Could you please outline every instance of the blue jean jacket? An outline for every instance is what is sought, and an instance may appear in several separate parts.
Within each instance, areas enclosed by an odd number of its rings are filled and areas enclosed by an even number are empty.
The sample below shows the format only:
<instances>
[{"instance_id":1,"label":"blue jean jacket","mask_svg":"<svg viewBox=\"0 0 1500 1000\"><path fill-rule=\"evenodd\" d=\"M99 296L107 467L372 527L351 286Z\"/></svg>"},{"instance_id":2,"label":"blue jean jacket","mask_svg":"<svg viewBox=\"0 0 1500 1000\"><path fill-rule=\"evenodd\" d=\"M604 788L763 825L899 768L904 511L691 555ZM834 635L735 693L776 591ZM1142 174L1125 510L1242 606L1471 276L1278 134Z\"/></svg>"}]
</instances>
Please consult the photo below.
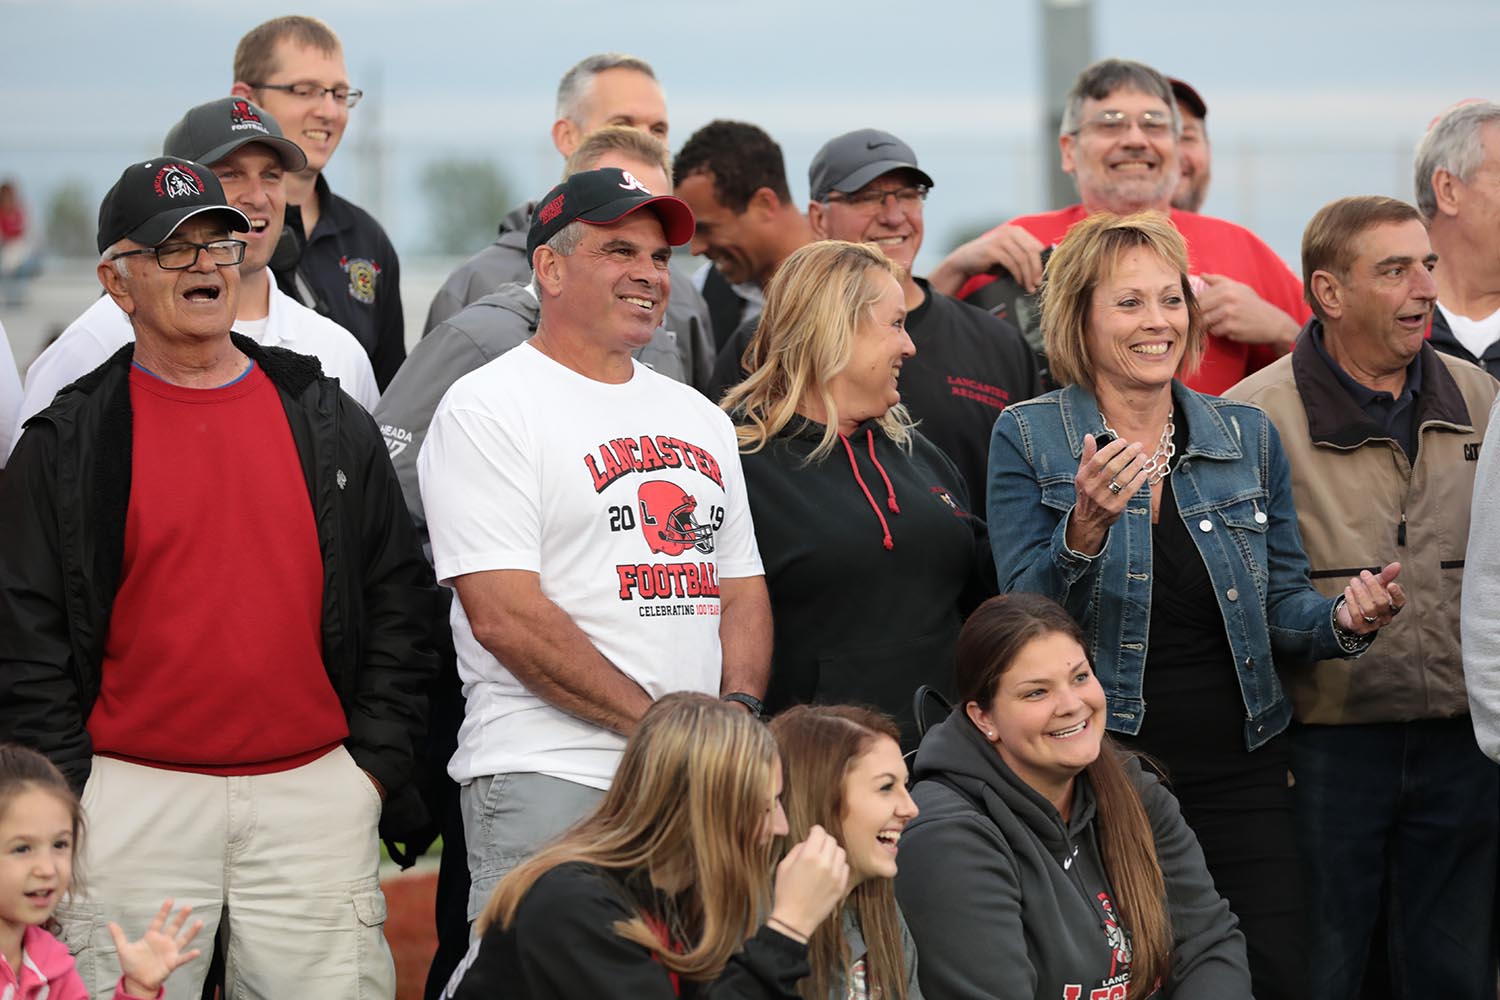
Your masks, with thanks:
<instances>
[{"instance_id":1,"label":"blue jean jacket","mask_svg":"<svg viewBox=\"0 0 1500 1000\"><path fill-rule=\"evenodd\" d=\"M1290 664L1359 654L1369 641L1342 643L1333 628L1335 601L1314 591L1297 522L1287 464L1276 429L1256 406L1203 395L1174 382L1171 390L1189 428L1189 445L1172 473L1174 499L1208 571L1227 632L1246 713L1244 737L1252 751L1286 728L1292 712L1276 675L1275 660ZM1086 557L1065 546L1065 528L1075 501L1074 481L1086 433L1102 434L1103 424L1094 396L1083 386L1074 385L1004 409L993 430L988 471L987 516L1000 590L1040 593L1060 602L1083 627L1090 657L1108 698L1108 729L1132 735L1139 733L1147 709L1142 696L1152 594L1152 529L1149 485L1144 483L1110 531L1098 556Z\"/></svg>"}]
</instances>

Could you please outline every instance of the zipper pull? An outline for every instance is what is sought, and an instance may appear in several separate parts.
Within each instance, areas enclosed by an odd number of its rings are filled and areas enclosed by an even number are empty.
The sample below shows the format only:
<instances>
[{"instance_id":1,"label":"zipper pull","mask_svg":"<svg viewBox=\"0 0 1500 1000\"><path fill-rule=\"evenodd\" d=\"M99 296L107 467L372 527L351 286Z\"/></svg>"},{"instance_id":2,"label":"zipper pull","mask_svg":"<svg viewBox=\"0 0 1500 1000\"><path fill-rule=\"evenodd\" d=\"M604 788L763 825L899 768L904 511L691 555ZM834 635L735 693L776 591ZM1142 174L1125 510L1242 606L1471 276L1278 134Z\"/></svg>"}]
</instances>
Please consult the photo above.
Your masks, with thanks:
<instances>
[{"instance_id":1,"label":"zipper pull","mask_svg":"<svg viewBox=\"0 0 1500 1000\"><path fill-rule=\"evenodd\" d=\"M1407 517L1403 510L1398 526L1397 535L1397 545L1403 547L1407 544Z\"/></svg>"}]
</instances>

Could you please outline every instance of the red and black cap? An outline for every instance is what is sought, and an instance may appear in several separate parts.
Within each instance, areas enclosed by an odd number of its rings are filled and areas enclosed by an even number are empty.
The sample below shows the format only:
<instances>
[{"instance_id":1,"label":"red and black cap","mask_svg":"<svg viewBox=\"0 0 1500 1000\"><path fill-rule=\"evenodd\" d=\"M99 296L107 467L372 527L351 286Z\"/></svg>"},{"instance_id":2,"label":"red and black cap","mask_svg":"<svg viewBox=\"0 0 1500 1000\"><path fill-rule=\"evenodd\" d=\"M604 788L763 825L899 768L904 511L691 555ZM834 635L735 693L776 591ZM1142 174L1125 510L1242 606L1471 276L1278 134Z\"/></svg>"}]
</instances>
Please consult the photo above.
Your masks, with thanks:
<instances>
[{"instance_id":1,"label":"red and black cap","mask_svg":"<svg viewBox=\"0 0 1500 1000\"><path fill-rule=\"evenodd\" d=\"M101 254L118 241L127 237L145 246L156 246L165 240L190 218L206 213L218 213L231 231L244 232L251 228L248 218L238 210L229 206L218 178L206 167L199 163L171 156L163 156L127 167L113 187L106 193L100 207L97 246Z\"/></svg>"},{"instance_id":2,"label":"red and black cap","mask_svg":"<svg viewBox=\"0 0 1500 1000\"><path fill-rule=\"evenodd\" d=\"M1169 78L1168 81L1179 108L1185 110L1201 121L1206 119L1207 109L1206 104L1198 91L1185 81L1175 78Z\"/></svg>"},{"instance_id":3,"label":"red and black cap","mask_svg":"<svg viewBox=\"0 0 1500 1000\"><path fill-rule=\"evenodd\" d=\"M258 142L265 145L277 155L286 171L304 170L307 162L303 150L294 142L286 138L273 116L250 101L236 97L224 97L193 107L167 132L162 151L167 155L207 164L215 164L246 144Z\"/></svg>"},{"instance_id":4,"label":"red and black cap","mask_svg":"<svg viewBox=\"0 0 1500 1000\"><path fill-rule=\"evenodd\" d=\"M533 214L527 240L527 257L530 262L536 250L572 222L579 221L594 225L611 225L639 209L649 206L659 218L669 245L679 246L690 242L696 223L686 202L669 195L654 195L629 172L616 168L600 168L574 174L548 192L538 204Z\"/></svg>"}]
</instances>

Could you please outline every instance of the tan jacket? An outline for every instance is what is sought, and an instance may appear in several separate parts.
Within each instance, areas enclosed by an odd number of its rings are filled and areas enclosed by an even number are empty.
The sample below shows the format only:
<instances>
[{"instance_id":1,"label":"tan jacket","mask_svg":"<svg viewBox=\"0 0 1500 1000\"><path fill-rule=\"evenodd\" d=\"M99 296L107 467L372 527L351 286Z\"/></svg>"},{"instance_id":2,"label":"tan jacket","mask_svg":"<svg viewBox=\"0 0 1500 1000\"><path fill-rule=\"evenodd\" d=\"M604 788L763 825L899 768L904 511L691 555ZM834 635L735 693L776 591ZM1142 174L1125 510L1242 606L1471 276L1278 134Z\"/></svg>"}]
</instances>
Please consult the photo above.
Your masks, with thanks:
<instances>
[{"instance_id":1,"label":"tan jacket","mask_svg":"<svg viewBox=\"0 0 1500 1000\"><path fill-rule=\"evenodd\" d=\"M1299 337L1294 352L1242 381L1224 395L1261 406L1278 430L1291 468L1294 499L1314 585L1328 597L1341 593L1349 576L1399 560L1408 605L1362 658L1283 666L1282 678L1299 722L1324 724L1392 722L1465 716L1469 710L1463 678L1459 625L1460 597L1475 469L1491 406L1500 384L1480 368L1424 346L1420 354L1421 386L1416 399L1419 445L1415 464L1362 413L1312 343L1313 320Z\"/></svg>"}]
</instances>

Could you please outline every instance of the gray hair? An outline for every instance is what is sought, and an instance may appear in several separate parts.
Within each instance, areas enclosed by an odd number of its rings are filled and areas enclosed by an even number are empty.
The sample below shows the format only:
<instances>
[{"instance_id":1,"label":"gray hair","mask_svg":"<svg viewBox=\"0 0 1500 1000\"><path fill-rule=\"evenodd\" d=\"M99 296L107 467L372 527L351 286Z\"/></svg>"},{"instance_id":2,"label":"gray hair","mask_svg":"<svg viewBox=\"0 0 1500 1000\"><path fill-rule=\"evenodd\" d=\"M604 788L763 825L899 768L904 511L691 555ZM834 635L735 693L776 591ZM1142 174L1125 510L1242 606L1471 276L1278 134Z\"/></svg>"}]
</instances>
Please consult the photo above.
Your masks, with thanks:
<instances>
[{"instance_id":1,"label":"gray hair","mask_svg":"<svg viewBox=\"0 0 1500 1000\"><path fill-rule=\"evenodd\" d=\"M620 52L607 52L587 57L569 69L563 76L558 87L556 102L556 119L578 122L580 106L594 77L603 72L613 69L629 69L643 74L653 80L657 79L653 69L645 60Z\"/></svg>"},{"instance_id":2,"label":"gray hair","mask_svg":"<svg viewBox=\"0 0 1500 1000\"><path fill-rule=\"evenodd\" d=\"M1437 214L1437 201L1432 185L1433 174L1438 170L1443 170L1467 184L1484 159L1481 131L1484 125L1500 122L1500 104L1487 101L1477 101L1459 105L1442 114L1429 129L1417 147L1414 166L1415 198L1417 207L1424 219L1430 222Z\"/></svg>"},{"instance_id":3,"label":"gray hair","mask_svg":"<svg viewBox=\"0 0 1500 1000\"><path fill-rule=\"evenodd\" d=\"M579 220L575 220L568 224L546 241L545 245L559 256L568 257L574 253L582 241L585 223Z\"/></svg>"},{"instance_id":4,"label":"gray hair","mask_svg":"<svg viewBox=\"0 0 1500 1000\"><path fill-rule=\"evenodd\" d=\"M1082 125L1082 107L1085 99L1102 100L1119 90L1132 90L1161 99L1170 108L1173 136L1180 136L1182 129L1181 117L1171 86L1165 77L1152 67L1140 62L1110 58L1098 61L1083 70L1068 93L1059 131L1060 136L1077 134Z\"/></svg>"},{"instance_id":5,"label":"gray hair","mask_svg":"<svg viewBox=\"0 0 1500 1000\"><path fill-rule=\"evenodd\" d=\"M115 254L123 252L132 248L128 245L130 241L125 237L105 249L101 255L100 263L112 264L116 272L123 278L131 277L128 266L128 258L114 258Z\"/></svg>"}]
</instances>

